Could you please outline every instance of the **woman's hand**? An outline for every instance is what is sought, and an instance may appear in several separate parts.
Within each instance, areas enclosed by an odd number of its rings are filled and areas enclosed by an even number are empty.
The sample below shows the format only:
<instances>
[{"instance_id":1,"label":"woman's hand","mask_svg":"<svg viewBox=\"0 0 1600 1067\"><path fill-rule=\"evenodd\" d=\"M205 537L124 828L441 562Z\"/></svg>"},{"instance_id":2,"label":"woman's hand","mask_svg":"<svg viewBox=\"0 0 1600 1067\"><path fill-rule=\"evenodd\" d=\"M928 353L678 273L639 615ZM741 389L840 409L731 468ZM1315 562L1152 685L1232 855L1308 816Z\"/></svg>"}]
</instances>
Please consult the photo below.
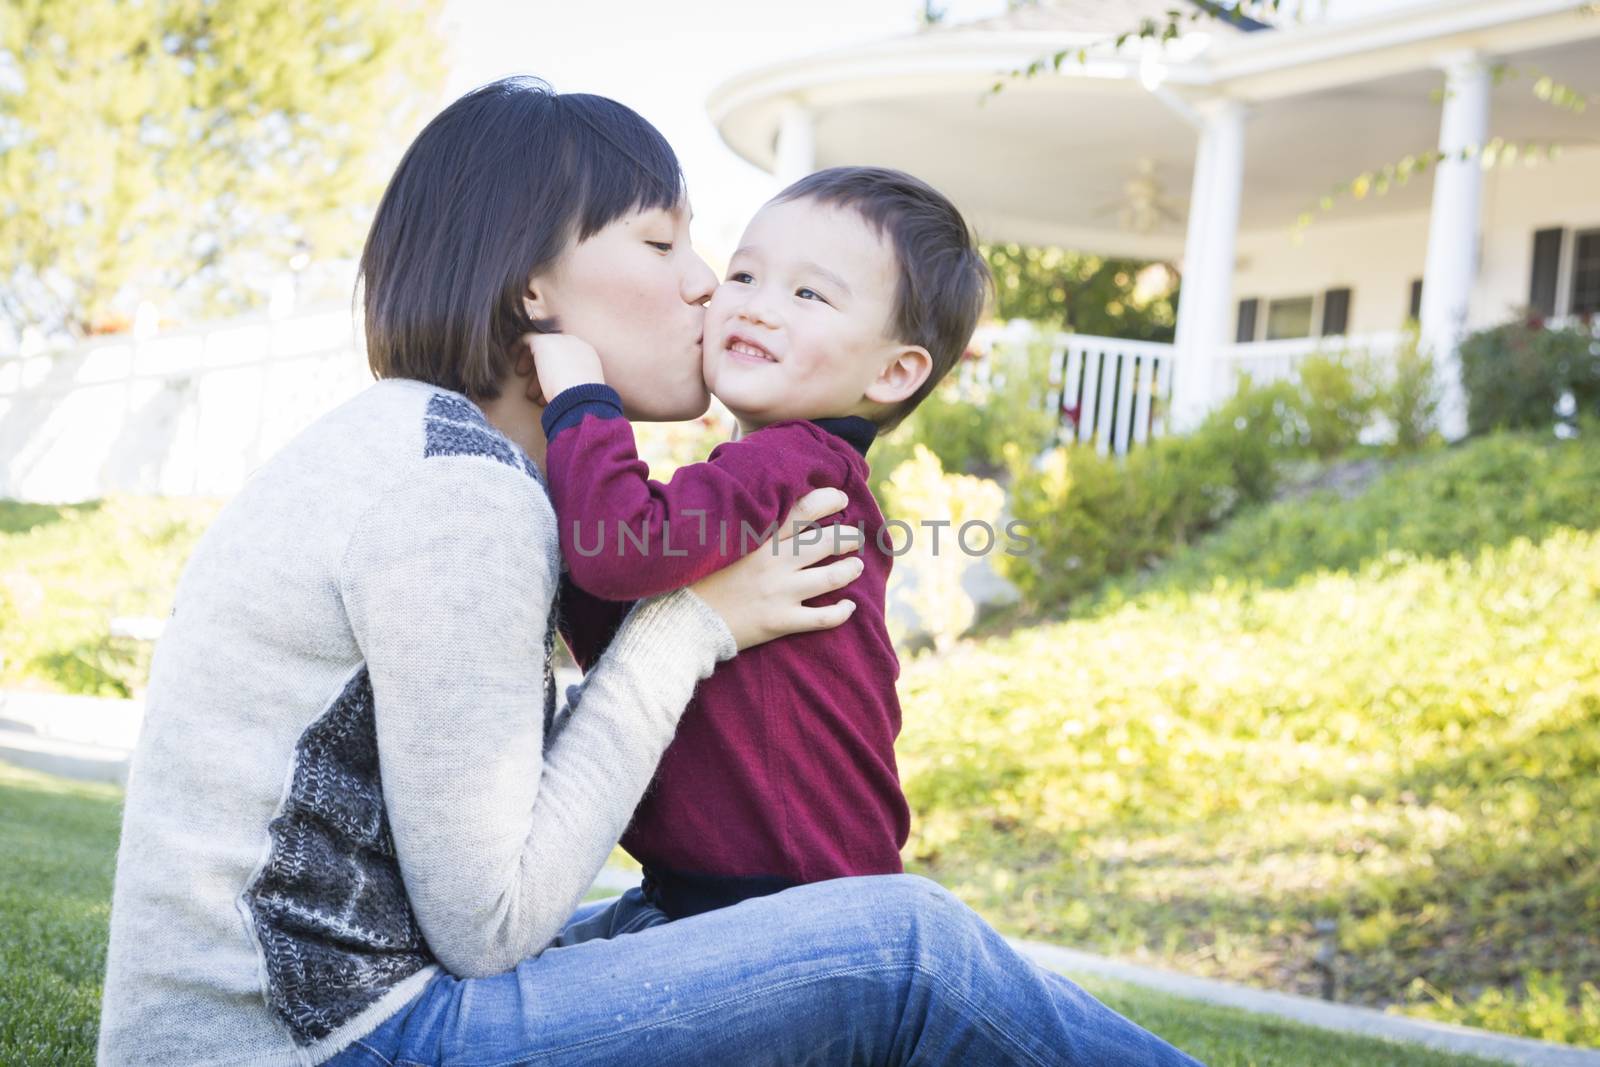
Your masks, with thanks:
<instances>
[{"instance_id":1,"label":"woman's hand","mask_svg":"<svg viewBox=\"0 0 1600 1067\"><path fill-rule=\"evenodd\" d=\"M688 586L721 616L742 650L788 634L829 629L846 622L856 605L848 598L822 607L805 606L802 602L848 585L865 569L856 548L845 548L853 528L841 526L840 545L828 526L816 540L795 540L797 529L843 509L848 499L840 489L815 489L797 502L773 538L735 562ZM814 563L845 551L852 554L825 567L813 568Z\"/></svg>"},{"instance_id":2,"label":"woman's hand","mask_svg":"<svg viewBox=\"0 0 1600 1067\"><path fill-rule=\"evenodd\" d=\"M537 404L546 405L567 388L581 384L605 384L601 362L595 348L574 335L555 333L528 333L522 339L529 352L520 357L515 369L519 376L533 375L527 389L528 398Z\"/></svg>"}]
</instances>

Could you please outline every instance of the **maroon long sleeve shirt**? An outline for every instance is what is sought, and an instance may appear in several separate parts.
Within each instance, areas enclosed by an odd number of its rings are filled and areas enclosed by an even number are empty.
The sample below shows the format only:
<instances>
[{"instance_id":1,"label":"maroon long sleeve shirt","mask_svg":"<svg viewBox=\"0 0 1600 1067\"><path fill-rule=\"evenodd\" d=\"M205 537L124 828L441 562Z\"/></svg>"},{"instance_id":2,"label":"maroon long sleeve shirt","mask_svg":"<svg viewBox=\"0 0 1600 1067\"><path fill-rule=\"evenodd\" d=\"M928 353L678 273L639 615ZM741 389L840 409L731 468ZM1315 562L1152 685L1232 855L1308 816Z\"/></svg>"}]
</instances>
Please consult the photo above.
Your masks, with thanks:
<instances>
[{"instance_id":1,"label":"maroon long sleeve shirt","mask_svg":"<svg viewBox=\"0 0 1600 1067\"><path fill-rule=\"evenodd\" d=\"M567 574L563 582L563 634L585 671L599 657L631 600L690 584L760 546L799 498L816 487L835 486L847 493L847 507L823 523L856 527L864 573L849 587L805 602L821 606L847 596L858 604L847 623L831 630L787 636L742 652L701 683L621 843L644 866L646 894L675 919L799 884L850 875L900 872L910 816L897 774L894 745L902 721L895 686L900 667L885 623L886 586L893 559L880 510L868 487L866 454L876 427L859 417L782 421L714 449L707 461L680 468L667 483L649 480L615 390L593 385L573 387L556 397L542 415L548 439L547 468Z\"/></svg>"}]
</instances>

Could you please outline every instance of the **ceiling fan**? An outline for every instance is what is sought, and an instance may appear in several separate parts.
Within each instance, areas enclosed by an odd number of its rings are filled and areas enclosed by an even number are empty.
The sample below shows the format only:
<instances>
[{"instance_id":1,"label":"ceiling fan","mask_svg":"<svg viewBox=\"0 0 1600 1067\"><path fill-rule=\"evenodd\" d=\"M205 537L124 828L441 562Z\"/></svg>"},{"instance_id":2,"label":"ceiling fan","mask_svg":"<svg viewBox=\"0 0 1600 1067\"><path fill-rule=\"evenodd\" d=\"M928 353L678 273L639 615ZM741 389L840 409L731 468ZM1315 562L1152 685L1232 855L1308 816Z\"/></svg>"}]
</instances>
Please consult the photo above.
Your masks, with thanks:
<instances>
[{"instance_id":1,"label":"ceiling fan","mask_svg":"<svg viewBox=\"0 0 1600 1067\"><path fill-rule=\"evenodd\" d=\"M1096 213L1102 217L1115 214L1121 229L1138 234L1149 234L1165 223L1181 223L1184 217L1175 205L1165 197L1162 181L1156 172L1155 160L1143 156L1136 164L1134 172L1123 184L1123 198L1101 206Z\"/></svg>"}]
</instances>

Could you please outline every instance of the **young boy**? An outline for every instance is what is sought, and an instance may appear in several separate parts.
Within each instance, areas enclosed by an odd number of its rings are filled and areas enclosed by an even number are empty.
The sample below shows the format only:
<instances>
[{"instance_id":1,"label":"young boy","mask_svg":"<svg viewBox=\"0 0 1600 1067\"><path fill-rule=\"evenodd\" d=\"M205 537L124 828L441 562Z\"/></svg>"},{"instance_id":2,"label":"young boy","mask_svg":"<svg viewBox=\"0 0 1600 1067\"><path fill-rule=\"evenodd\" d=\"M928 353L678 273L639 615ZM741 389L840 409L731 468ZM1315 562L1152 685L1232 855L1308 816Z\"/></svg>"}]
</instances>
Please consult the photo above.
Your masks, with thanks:
<instances>
[{"instance_id":1,"label":"young boy","mask_svg":"<svg viewBox=\"0 0 1600 1067\"><path fill-rule=\"evenodd\" d=\"M550 402L542 416L548 439L548 475L569 582L582 592L563 604L575 656L586 669L602 648L606 601L628 601L688 584L756 548L797 499L818 486L839 486L850 501L834 520L859 542L863 575L845 589L810 602L822 605L847 596L857 605L851 619L837 629L791 636L745 651L702 682L620 844L644 866L644 898L674 920L799 884L844 876L898 872L910 822L892 747L901 725L895 683L900 670L884 618L893 544L869 487L866 453L876 434L894 428L959 360L984 305L990 276L961 215L943 195L909 174L880 168L842 167L814 173L784 190L753 217L705 314L705 383L737 418L741 434L664 483L648 480L616 393L604 384L594 350L576 338L545 334L531 340L540 383Z\"/></svg>"}]
</instances>

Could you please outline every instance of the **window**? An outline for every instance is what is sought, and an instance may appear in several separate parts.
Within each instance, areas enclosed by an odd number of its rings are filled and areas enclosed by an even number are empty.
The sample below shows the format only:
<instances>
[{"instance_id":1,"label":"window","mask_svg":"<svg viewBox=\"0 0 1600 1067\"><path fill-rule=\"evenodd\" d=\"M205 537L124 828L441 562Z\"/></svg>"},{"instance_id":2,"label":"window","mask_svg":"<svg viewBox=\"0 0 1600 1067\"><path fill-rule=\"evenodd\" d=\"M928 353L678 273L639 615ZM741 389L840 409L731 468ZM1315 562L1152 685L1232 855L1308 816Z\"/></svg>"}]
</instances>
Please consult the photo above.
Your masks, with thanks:
<instances>
[{"instance_id":1,"label":"window","mask_svg":"<svg viewBox=\"0 0 1600 1067\"><path fill-rule=\"evenodd\" d=\"M1309 337L1312 333L1313 311L1313 296L1286 298L1269 301L1266 322L1266 340Z\"/></svg>"},{"instance_id":2,"label":"window","mask_svg":"<svg viewBox=\"0 0 1600 1067\"><path fill-rule=\"evenodd\" d=\"M1576 233L1572 272L1572 294L1570 308L1571 314L1587 314L1600 311L1600 229Z\"/></svg>"}]
</instances>

